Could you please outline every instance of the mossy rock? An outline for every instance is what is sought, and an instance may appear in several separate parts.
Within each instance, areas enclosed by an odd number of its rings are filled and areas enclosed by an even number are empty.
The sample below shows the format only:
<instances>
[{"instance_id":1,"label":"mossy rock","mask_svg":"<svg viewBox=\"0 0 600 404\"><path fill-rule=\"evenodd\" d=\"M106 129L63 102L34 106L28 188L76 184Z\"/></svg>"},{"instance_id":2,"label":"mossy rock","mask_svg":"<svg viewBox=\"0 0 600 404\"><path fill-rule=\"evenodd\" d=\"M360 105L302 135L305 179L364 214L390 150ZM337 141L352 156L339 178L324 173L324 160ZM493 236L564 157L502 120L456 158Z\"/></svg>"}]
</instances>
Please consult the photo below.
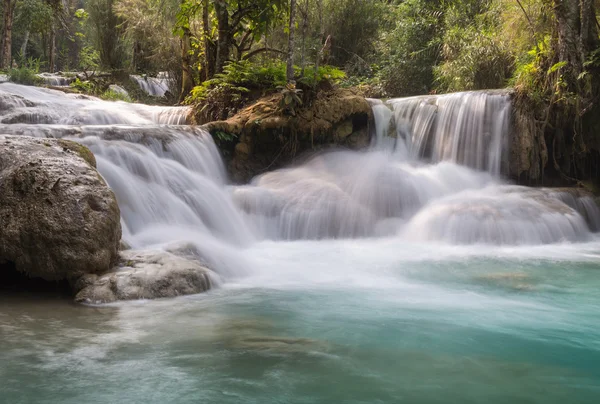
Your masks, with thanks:
<instances>
[{"instance_id":1,"label":"mossy rock","mask_svg":"<svg viewBox=\"0 0 600 404\"><path fill-rule=\"evenodd\" d=\"M297 109L295 115L287 114L279 108L281 94L275 94L264 98L242 110L234 116L224 121L214 121L203 126L215 137L219 132L235 135L236 141L227 145L227 150L220 144L224 157L231 157L228 162L229 171L233 180L240 183L246 182L258 174L287 165L302 155L334 146L351 149L365 148L370 142L370 134L369 125L373 118L370 105L365 98L346 89L335 89L318 93L315 99Z\"/></svg>"},{"instance_id":2,"label":"mossy rock","mask_svg":"<svg viewBox=\"0 0 600 404\"><path fill-rule=\"evenodd\" d=\"M62 139L58 139L58 144L65 149L69 150L75 153L85 160L92 167L96 168L97 166L96 160L94 154L85 146L76 142L68 140Z\"/></svg>"}]
</instances>

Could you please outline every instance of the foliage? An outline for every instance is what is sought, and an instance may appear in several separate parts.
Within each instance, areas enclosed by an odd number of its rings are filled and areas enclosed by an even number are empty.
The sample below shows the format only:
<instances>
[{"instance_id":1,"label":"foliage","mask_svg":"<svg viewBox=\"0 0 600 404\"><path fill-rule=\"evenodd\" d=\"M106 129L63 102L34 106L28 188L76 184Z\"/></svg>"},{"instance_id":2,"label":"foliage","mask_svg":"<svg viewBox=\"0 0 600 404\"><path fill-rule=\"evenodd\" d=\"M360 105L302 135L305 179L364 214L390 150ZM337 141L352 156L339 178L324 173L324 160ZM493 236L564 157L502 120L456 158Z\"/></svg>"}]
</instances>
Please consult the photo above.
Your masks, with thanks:
<instances>
[{"instance_id":1,"label":"foliage","mask_svg":"<svg viewBox=\"0 0 600 404\"><path fill-rule=\"evenodd\" d=\"M446 28L443 38L442 54L444 61L433 69L439 88L443 91L459 91L492 88L500 88L505 86L512 72L514 58L501 35L500 28L500 10L496 8L491 8L487 1L477 7L460 7L461 2L447 9L445 19ZM469 15L474 12L478 14Z\"/></svg>"},{"instance_id":2,"label":"foliage","mask_svg":"<svg viewBox=\"0 0 600 404\"><path fill-rule=\"evenodd\" d=\"M132 45L131 64L131 71L142 73L155 73L161 71L168 71L172 78L175 72L180 66L179 40L172 32L180 5L180 0L118 0L114 7L115 14L123 21L122 26L127 41Z\"/></svg>"},{"instance_id":3,"label":"foliage","mask_svg":"<svg viewBox=\"0 0 600 404\"><path fill-rule=\"evenodd\" d=\"M296 115L296 109L303 104L301 97L302 91L301 89L297 89L293 83L289 83L284 86L280 86L279 88L281 95L281 99L279 103L279 108L283 113L288 114L294 116Z\"/></svg>"},{"instance_id":4,"label":"foliage","mask_svg":"<svg viewBox=\"0 0 600 404\"><path fill-rule=\"evenodd\" d=\"M10 69L8 74L9 80L15 83L27 85L38 85L44 82L38 75L37 77L37 72L31 68L25 67L16 68Z\"/></svg>"},{"instance_id":5,"label":"foliage","mask_svg":"<svg viewBox=\"0 0 600 404\"><path fill-rule=\"evenodd\" d=\"M445 6L443 1L431 0L406 0L395 9L391 16L394 21L394 25L390 32L383 32L379 46L379 52L382 56L381 63L381 68L378 74L384 92L390 96L416 95L430 92L434 85L433 67L438 63L441 58L442 37Z\"/></svg>"},{"instance_id":6,"label":"foliage","mask_svg":"<svg viewBox=\"0 0 600 404\"><path fill-rule=\"evenodd\" d=\"M263 64L254 63L248 60L243 60L238 62L230 62L225 65L223 72L215 75L213 79L204 82L193 89L191 94L185 102L189 104L195 104L210 99L212 94L225 92L230 93L233 101L239 101L243 99L243 95L257 90L262 94L272 92L286 85L286 64L282 61ZM314 70L312 66L308 66L308 75L299 78L299 82L311 86L326 80L335 84L345 77L345 73L337 68L328 65L320 66L316 75L312 74ZM301 73L301 69L295 65L295 72L298 77Z\"/></svg>"},{"instance_id":7,"label":"foliage","mask_svg":"<svg viewBox=\"0 0 600 404\"><path fill-rule=\"evenodd\" d=\"M93 82L89 80L82 81L77 77L70 85L70 87L82 93L92 95L97 94L97 85Z\"/></svg>"},{"instance_id":8,"label":"foliage","mask_svg":"<svg viewBox=\"0 0 600 404\"><path fill-rule=\"evenodd\" d=\"M100 93L100 98L110 101L119 101L132 102L131 98L126 94L112 90L113 89L106 89L101 95Z\"/></svg>"},{"instance_id":9,"label":"foliage","mask_svg":"<svg viewBox=\"0 0 600 404\"><path fill-rule=\"evenodd\" d=\"M126 44L121 40L122 34L121 21L118 16L114 14L113 7L115 0L87 0L87 7L86 12L89 13L89 22L86 26L87 30L87 36L93 45L98 51L101 67L108 69L117 69L122 67L126 64L125 49Z\"/></svg>"},{"instance_id":10,"label":"foliage","mask_svg":"<svg viewBox=\"0 0 600 404\"><path fill-rule=\"evenodd\" d=\"M543 102L544 95L542 90L543 88L543 82L546 78L543 71L544 61L550 59L552 51L550 43L551 39L550 35L547 35L525 54L518 56L516 64L515 71L509 83L520 93L527 94L537 103Z\"/></svg>"},{"instance_id":11,"label":"foliage","mask_svg":"<svg viewBox=\"0 0 600 404\"><path fill-rule=\"evenodd\" d=\"M9 70L8 75L9 80L15 83L27 85L39 85L43 83L43 81L38 75L40 68L40 63L39 59L30 58L18 68L14 68Z\"/></svg>"},{"instance_id":12,"label":"foliage","mask_svg":"<svg viewBox=\"0 0 600 404\"><path fill-rule=\"evenodd\" d=\"M333 38L330 53L326 55L325 62L358 73L365 73L361 67L367 66L376 57L379 32L389 29L391 23L384 18L391 11L389 5L383 1L345 0L330 0L325 3L325 12L324 31Z\"/></svg>"}]
</instances>

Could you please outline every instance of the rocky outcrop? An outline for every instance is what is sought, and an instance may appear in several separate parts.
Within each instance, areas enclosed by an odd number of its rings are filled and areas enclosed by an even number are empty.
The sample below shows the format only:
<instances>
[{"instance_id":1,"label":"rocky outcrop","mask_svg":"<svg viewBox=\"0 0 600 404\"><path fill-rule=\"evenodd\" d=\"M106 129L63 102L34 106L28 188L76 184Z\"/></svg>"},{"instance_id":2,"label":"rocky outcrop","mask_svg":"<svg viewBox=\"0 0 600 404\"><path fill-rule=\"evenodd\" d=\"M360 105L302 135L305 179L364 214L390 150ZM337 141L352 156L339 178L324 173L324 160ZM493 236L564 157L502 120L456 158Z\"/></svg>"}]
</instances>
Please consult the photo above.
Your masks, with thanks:
<instances>
[{"instance_id":1,"label":"rocky outcrop","mask_svg":"<svg viewBox=\"0 0 600 404\"><path fill-rule=\"evenodd\" d=\"M334 146L355 149L366 147L370 141L369 123L372 118L372 110L366 99L347 90L321 91L312 102L296 109L293 115L281 111L279 107L280 94L265 98L246 108L227 120L211 122L203 126L216 138L229 162L229 171L234 181L243 183L268 170L272 170L288 164L304 153Z\"/></svg>"},{"instance_id":2,"label":"rocky outcrop","mask_svg":"<svg viewBox=\"0 0 600 404\"><path fill-rule=\"evenodd\" d=\"M564 106L554 106L534 100L527 95L516 91L513 95L512 131L509 140L510 149L508 170L506 174L520 184L531 186L584 186L597 189L600 184L598 173L600 169L600 138L596 135L600 129L600 115L588 113L580 121L572 112L565 111Z\"/></svg>"},{"instance_id":3,"label":"rocky outcrop","mask_svg":"<svg viewBox=\"0 0 600 404\"><path fill-rule=\"evenodd\" d=\"M85 275L75 283L76 296L74 301L82 303L95 304L108 303L123 300L164 298L198 293L208 290L211 285L209 275L209 270L197 261L177 256L168 252L160 251L122 251L119 266L110 272L100 275Z\"/></svg>"},{"instance_id":4,"label":"rocky outcrop","mask_svg":"<svg viewBox=\"0 0 600 404\"><path fill-rule=\"evenodd\" d=\"M50 281L61 280L74 280L85 274L106 272L116 263L121 234L120 213L115 196L96 170L94 156L86 147L66 140L42 139L20 136L0 135L0 263L10 263L5 268L13 268L29 276Z\"/></svg>"}]
</instances>

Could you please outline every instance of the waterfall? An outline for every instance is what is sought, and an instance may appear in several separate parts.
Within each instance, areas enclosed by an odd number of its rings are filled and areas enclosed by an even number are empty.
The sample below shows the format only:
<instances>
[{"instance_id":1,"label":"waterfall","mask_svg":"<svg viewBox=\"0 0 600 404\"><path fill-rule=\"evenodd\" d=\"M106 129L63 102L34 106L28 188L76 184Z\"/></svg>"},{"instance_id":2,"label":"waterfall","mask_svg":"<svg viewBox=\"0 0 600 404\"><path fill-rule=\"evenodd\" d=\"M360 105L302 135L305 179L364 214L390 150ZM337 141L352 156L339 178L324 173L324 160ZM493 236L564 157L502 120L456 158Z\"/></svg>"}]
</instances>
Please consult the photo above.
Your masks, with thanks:
<instances>
[{"instance_id":1,"label":"waterfall","mask_svg":"<svg viewBox=\"0 0 600 404\"><path fill-rule=\"evenodd\" d=\"M169 91L169 86L171 82L166 72L160 72L157 78L137 75L130 75L131 79L136 82L141 89L146 93L151 96L160 97L164 97L166 92Z\"/></svg>"},{"instance_id":2,"label":"waterfall","mask_svg":"<svg viewBox=\"0 0 600 404\"><path fill-rule=\"evenodd\" d=\"M47 85L58 87L64 87L68 86L75 81L75 77L68 77L53 73L41 73L36 75Z\"/></svg>"},{"instance_id":3,"label":"waterfall","mask_svg":"<svg viewBox=\"0 0 600 404\"><path fill-rule=\"evenodd\" d=\"M390 119L382 116L380 110L386 106L382 103L376 103L373 107L378 128L377 133L378 143L387 140L381 135L387 132L388 122L392 122L395 129L394 134L397 138L396 146L403 155L407 152L414 159L427 159L433 162L450 161L497 175L501 172L502 156L507 148L507 133L510 128L510 96L504 92L482 91L475 91L432 96L422 96L393 99L386 101L392 111Z\"/></svg>"},{"instance_id":4,"label":"waterfall","mask_svg":"<svg viewBox=\"0 0 600 404\"><path fill-rule=\"evenodd\" d=\"M319 154L303 164L262 174L243 187L228 185L225 167L211 136L201 128L184 125L189 109L176 107L155 107L119 102L109 102L90 97L4 83L0 87L0 133L72 139L88 146L96 156L99 171L116 194L121 209L124 240L134 248L141 249L158 246L192 254L207 262L223 276L241 274L249 264L238 258L238 251L261 240L282 240L381 237L392 237L401 242L431 242L451 244L538 244L586 241L600 228L600 210L589 196L570 190L535 189L507 184L498 175L507 133L510 102L506 95L491 93L469 93L396 99L386 102L372 101L376 124L376 135L370 150L362 152L338 151Z\"/></svg>"},{"instance_id":5,"label":"waterfall","mask_svg":"<svg viewBox=\"0 0 600 404\"><path fill-rule=\"evenodd\" d=\"M0 123L11 124L17 123L28 124L64 124L68 125L121 124L136 124L140 125L157 124L185 124L190 111L189 107L172 107L152 106L122 102L107 102L94 97L77 94L66 94L57 90L19 85L11 83L3 83L0 88Z\"/></svg>"}]
</instances>

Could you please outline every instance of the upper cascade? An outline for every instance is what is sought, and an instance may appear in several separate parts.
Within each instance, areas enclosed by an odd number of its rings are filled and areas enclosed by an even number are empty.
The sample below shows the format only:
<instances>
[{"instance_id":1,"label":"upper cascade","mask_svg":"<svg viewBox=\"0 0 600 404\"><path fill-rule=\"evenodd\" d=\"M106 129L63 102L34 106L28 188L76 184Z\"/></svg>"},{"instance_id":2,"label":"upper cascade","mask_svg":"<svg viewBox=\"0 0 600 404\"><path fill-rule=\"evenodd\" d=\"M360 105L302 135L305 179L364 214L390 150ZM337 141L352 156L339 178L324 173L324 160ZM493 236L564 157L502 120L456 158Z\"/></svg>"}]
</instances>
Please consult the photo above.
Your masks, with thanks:
<instances>
[{"instance_id":1,"label":"upper cascade","mask_svg":"<svg viewBox=\"0 0 600 404\"><path fill-rule=\"evenodd\" d=\"M136 75L130 75L131 79L136 82L141 89L146 93L151 96L158 97L164 97L167 91L169 91L169 86L172 80L168 76L167 72L162 72L156 77L151 77Z\"/></svg>"},{"instance_id":2,"label":"upper cascade","mask_svg":"<svg viewBox=\"0 0 600 404\"><path fill-rule=\"evenodd\" d=\"M103 101L98 98L79 94L66 94L61 91L37 87L24 86L11 83L0 83L0 123L12 124L16 123L31 124L100 125L123 124L141 125L148 124L164 124L179 125L186 124L190 109L186 107L174 107L152 106L132 103Z\"/></svg>"},{"instance_id":3,"label":"upper cascade","mask_svg":"<svg viewBox=\"0 0 600 404\"><path fill-rule=\"evenodd\" d=\"M493 175L499 175L502 168L502 159L505 154L510 126L511 100L508 92L486 90L436 95L430 95L391 99L385 103L375 100L371 100L373 107L377 130L377 145L384 148L392 146L396 152L407 158L426 159L433 162L448 161L467 166L480 171L486 171ZM384 110L388 105L390 112Z\"/></svg>"}]
</instances>

